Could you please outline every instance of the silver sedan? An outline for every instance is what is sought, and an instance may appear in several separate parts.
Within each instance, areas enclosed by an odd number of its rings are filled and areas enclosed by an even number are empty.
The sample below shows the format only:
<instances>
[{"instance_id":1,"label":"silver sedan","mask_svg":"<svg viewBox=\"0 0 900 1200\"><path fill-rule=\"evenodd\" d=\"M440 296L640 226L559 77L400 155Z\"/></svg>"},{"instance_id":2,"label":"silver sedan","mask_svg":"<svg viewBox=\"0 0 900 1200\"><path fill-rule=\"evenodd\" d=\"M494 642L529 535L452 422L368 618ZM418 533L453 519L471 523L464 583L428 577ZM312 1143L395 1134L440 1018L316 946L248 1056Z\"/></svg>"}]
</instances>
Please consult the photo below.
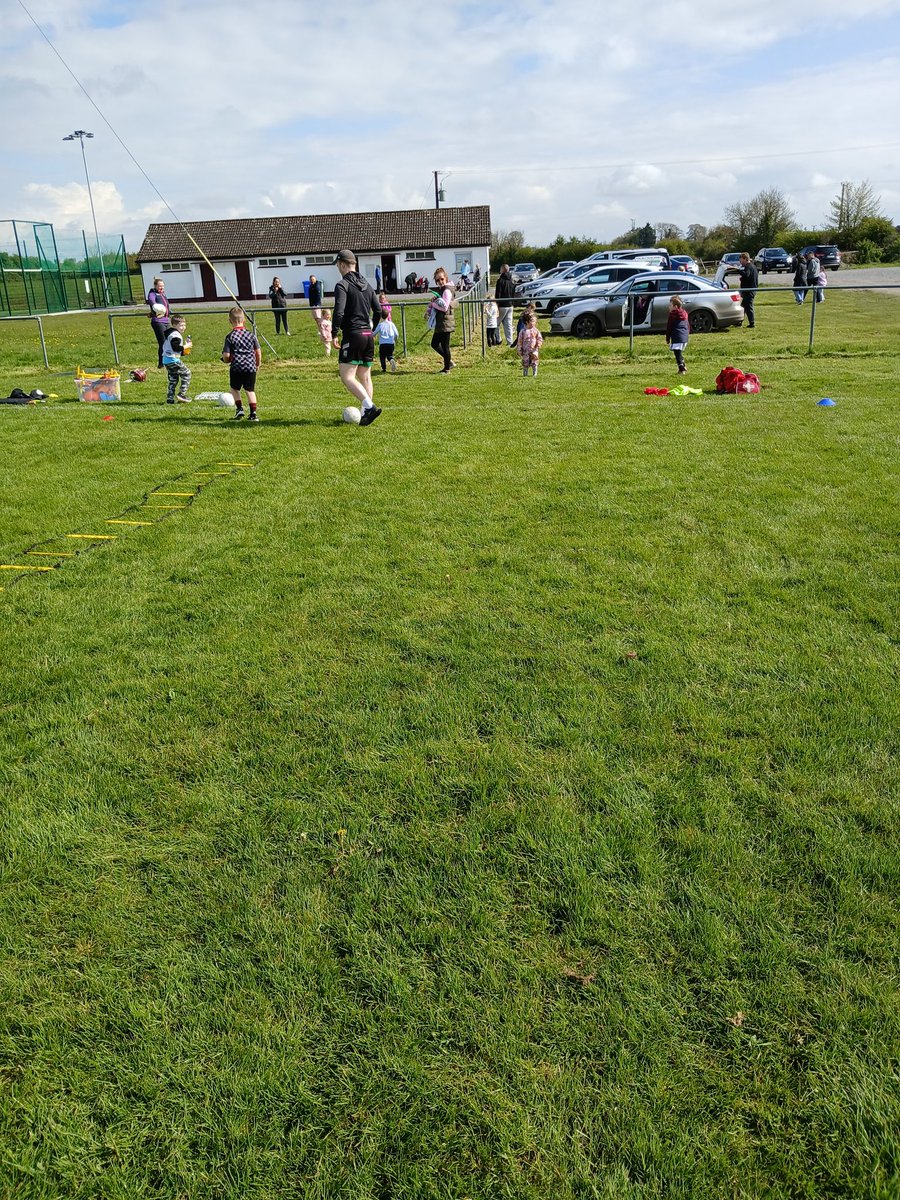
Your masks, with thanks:
<instances>
[{"instance_id":1,"label":"silver sedan","mask_svg":"<svg viewBox=\"0 0 900 1200\"><path fill-rule=\"evenodd\" d=\"M708 332L741 325L744 317L738 292L716 286L711 281L677 272L655 272L637 275L599 296L556 308L551 319L551 333L568 334L582 338L610 335L627 335L633 319L634 334L661 334L665 332L672 295L680 295L689 317L691 331L695 333Z\"/></svg>"}]
</instances>

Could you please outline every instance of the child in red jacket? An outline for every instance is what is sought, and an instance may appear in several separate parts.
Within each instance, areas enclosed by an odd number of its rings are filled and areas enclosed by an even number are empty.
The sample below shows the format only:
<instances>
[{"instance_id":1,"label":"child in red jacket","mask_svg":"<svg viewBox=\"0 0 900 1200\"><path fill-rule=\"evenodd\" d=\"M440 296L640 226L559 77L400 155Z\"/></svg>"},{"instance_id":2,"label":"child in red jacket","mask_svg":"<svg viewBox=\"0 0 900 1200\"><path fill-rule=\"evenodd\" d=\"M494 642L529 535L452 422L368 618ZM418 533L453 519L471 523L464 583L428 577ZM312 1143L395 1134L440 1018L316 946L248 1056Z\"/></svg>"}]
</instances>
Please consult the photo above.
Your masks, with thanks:
<instances>
[{"instance_id":1,"label":"child in red jacket","mask_svg":"<svg viewBox=\"0 0 900 1200\"><path fill-rule=\"evenodd\" d=\"M679 374L686 374L687 370L684 359L684 352L688 345L690 327L688 313L684 308L682 298L674 295L670 302L666 333L666 341L675 356Z\"/></svg>"}]
</instances>

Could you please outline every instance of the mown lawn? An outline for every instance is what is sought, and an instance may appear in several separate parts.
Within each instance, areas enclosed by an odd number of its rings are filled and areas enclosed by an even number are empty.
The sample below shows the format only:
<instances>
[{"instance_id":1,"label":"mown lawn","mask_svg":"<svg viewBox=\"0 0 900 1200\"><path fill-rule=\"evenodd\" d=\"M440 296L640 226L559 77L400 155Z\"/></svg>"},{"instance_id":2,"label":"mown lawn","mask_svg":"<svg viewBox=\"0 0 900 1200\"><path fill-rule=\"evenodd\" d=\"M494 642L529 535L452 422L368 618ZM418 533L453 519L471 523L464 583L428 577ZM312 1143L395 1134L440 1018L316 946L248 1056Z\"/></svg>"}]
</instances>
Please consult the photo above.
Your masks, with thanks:
<instances>
[{"instance_id":1,"label":"mown lawn","mask_svg":"<svg viewBox=\"0 0 900 1200\"><path fill-rule=\"evenodd\" d=\"M1 578L3 827L0 912L0 1196L22 1198L453 1198L660 1200L895 1198L900 1194L898 1028L897 356L900 304L833 291L817 316L817 355L804 356L809 316L785 295L760 299L758 329L691 339L688 384L708 388L727 362L758 372L760 396L645 397L642 389L678 381L662 342L547 342L539 379L521 380L508 351L459 352L460 370L440 378L415 319L416 353L397 376L376 380L384 415L369 429L342 426L335 368L312 339L309 314L293 314L292 359L267 363L260 378L261 426L236 425L211 404L166 408L160 372L109 411L73 402L73 381L43 372L27 325L2 326L0 388L41 386L60 395L46 406L0 409L0 555L60 569ZM48 321L52 369L109 361L104 317ZM195 317L194 391L224 387L224 317ZM117 332L127 367L153 361L145 320ZM135 526L152 492L197 492ZM67 539L114 530L118 540Z\"/></svg>"}]
</instances>

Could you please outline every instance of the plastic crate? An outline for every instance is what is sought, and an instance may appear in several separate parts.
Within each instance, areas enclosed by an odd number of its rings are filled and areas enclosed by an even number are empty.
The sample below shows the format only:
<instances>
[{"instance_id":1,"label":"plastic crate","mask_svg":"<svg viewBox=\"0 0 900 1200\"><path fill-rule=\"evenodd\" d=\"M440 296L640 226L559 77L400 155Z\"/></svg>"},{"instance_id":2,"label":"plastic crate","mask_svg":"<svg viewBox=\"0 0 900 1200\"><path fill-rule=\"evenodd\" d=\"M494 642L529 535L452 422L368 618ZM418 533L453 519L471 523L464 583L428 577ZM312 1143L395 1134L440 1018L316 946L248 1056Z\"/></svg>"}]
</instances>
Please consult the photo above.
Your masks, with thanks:
<instances>
[{"instance_id":1,"label":"plastic crate","mask_svg":"<svg viewBox=\"0 0 900 1200\"><path fill-rule=\"evenodd\" d=\"M81 401L96 403L109 403L121 401L120 376L117 372L83 371L79 367L75 379Z\"/></svg>"}]
</instances>

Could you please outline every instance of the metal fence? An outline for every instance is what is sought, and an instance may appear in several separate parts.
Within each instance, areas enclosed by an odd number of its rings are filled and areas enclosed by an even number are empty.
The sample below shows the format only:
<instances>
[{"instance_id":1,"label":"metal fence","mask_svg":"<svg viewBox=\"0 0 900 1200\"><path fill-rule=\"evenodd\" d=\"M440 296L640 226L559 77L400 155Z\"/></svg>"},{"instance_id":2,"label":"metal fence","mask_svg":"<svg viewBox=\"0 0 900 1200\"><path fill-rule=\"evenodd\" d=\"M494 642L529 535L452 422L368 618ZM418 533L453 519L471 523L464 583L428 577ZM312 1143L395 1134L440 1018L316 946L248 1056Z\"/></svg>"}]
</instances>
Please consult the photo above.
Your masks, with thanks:
<instances>
[{"instance_id":1,"label":"metal fence","mask_svg":"<svg viewBox=\"0 0 900 1200\"><path fill-rule=\"evenodd\" d=\"M457 296L457 333L463 348L479 346L482 359L487 358L487 345L484 306L489 301L487 280L482 280L470 290ZM424 315L430 301L424 297L391 301L392 315L400 330L402 355L409 356L411 343L422 340L410 334L411 321L424 321ZM122 321L147 320L147 314L141 311L107 312L111 350L116 365L122 365L116 334L116 324ZM37 327L44 366L50 368L44 324L68 313L21 316L0 316L0 323L18 321L34 321ZM818 311L825 298L820 300L814 285L805 285L804 290L811 299L806 354L814 351ZM274 358L281 357L265 335L263 318L274 317L273 309L260 308L246 310L248 317L261 340L270 347ZM831 285L834 292L900 291L900 284ZM635 326L633 302L629 296L625 328L631 354L635 353L635 338L643 335L643 329ZM769 286L756 290L757 298L785 292L793 293L798 290L792 286ZM189 313L223 316L223 307L192 307ZM295 306L287 312L310 313L308 306ZM659 303L671 298L667 293L654 297ZM734 293L743 293L741 288L722 289ZM661 331L653 330L657 337ZM399 319L394 314L399 309Z\"/></svg>"}]
</instances>

